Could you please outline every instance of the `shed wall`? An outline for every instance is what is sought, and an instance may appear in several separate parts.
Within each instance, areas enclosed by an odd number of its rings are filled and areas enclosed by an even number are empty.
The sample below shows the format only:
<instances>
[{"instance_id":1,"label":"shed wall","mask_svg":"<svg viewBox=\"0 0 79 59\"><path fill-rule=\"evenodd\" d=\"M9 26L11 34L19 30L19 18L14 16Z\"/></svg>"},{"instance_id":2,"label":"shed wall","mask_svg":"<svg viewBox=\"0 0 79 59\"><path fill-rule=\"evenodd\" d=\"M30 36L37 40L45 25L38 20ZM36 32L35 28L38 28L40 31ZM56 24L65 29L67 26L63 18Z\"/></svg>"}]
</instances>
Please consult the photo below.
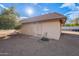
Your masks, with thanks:
<instances>
[{"instance_id":1,"label":"shed wall","mask_svg":"<svg viewBox=\"0 0 79 59\"><path fill-rule=\"evenodd\" d=\"M53 21L41 22L31 23L25 24L23 25L20 31L21 31L21 33L29 35L31 35L35 36L40 37L44 36L51 39L55 39L59 40L61 31L60 22L59 20L55 20L57 21Z\"/></svg>"}]
</instances>

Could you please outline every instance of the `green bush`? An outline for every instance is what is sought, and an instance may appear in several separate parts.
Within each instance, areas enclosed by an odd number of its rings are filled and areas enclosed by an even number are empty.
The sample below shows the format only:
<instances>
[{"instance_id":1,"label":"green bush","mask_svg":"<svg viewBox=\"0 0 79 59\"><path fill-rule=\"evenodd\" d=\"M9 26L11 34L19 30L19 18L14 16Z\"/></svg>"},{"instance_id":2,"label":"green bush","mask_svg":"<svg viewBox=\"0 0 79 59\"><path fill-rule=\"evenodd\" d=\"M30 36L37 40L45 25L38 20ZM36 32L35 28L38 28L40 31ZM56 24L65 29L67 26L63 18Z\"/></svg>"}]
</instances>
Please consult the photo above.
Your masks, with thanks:
<instances>
[{"instance_id":1,"label":"green bush","mask_svg":"<svg viewBox=\"0 0 79 59\"><path fill-rule=\"evenodd\" d=\"M65 26L79 26L79 24L65 24Z\"/></svg>"}]
</instances>

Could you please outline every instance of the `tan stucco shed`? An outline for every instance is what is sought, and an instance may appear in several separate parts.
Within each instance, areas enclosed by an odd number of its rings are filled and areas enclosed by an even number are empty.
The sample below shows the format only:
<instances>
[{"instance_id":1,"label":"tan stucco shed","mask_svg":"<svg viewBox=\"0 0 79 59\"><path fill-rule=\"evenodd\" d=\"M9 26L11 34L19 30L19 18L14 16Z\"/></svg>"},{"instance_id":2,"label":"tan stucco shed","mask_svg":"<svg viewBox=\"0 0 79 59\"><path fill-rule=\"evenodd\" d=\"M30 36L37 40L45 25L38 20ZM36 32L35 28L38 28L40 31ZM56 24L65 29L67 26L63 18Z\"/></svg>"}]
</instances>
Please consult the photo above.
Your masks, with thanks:
<instances>
[{"instance_id":1,"label":"tan stucco shed","mask_svg":"<svg viewBox=\"0 0 79 59\"><path fill-rule=\"evenodd\" d=\"M21 33L23 34L32 35L38 37L46 37L50 39L54 39L59 40L61 33L61 28L65 22L66 21L66 17L65 16L58 13L50 13L48 14L47 14L39 16L28 18L21 21L22 22L22 26L20 30Z\"/></svg>"}]
</instances>

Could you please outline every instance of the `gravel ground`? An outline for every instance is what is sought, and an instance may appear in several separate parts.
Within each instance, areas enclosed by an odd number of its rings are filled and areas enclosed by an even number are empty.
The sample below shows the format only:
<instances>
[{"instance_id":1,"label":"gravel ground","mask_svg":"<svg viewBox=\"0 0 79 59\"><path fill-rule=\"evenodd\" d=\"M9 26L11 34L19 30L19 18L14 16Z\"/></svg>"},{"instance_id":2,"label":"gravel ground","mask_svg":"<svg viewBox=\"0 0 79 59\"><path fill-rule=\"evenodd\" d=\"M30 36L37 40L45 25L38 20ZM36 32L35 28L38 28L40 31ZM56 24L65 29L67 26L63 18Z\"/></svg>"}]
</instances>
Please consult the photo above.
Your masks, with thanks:
<instances>
[{"instance_id":1,"label":"gravel ground","mask_svg":"<svg viewBox=\"0 0 79 59\"><path fill-rule=\"evenodd\" d=\"M79 36L75 35L67 34L62 34L60 40L56 40L42 41L38 38L30 36L18 34L17 35L11 36L5 39L0 38L0 55L3 56L79 56Z\"/></svg>"}]
</instances>

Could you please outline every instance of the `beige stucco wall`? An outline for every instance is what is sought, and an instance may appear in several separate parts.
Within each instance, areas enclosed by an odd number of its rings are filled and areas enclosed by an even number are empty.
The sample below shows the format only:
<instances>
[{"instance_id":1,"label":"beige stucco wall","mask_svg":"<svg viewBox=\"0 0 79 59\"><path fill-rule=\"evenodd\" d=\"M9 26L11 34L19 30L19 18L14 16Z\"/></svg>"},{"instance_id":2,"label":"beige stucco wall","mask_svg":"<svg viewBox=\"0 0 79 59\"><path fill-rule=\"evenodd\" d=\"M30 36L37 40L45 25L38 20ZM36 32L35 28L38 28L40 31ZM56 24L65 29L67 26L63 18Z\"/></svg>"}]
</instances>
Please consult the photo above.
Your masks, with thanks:
<instances>
[{"instance_id":1,"label":"beige stucco wall","mask_svg":"<svg viewBox=\"0 0 79 59\"><path fill-rule=\"evenodd\" d=\"M61 30L60 25L60 21L58 20L54 21L40 22L32 23L24 24L20 30L20 32L24 34L33 35L39 37L40 37L44 36L48 38L53 39L59 40L61 31L60 28Z\"/></svg>"}]
</instances>

